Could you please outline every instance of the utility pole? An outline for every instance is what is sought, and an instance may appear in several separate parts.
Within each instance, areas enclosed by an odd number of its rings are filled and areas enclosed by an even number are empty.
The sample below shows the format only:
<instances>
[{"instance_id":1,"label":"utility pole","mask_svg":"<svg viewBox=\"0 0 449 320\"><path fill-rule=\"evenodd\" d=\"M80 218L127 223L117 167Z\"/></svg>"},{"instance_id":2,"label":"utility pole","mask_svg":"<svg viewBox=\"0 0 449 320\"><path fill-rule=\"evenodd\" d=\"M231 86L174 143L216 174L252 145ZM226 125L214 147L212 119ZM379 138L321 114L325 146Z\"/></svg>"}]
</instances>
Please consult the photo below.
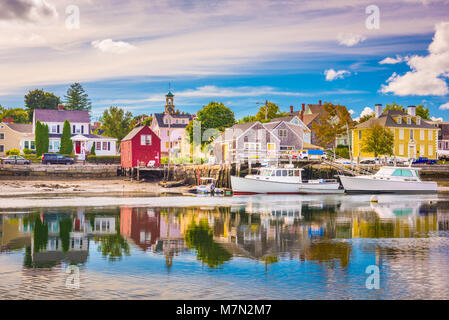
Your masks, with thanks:
<instances>
[{"instance_id":1,"label":"utility pole","mask_svg":"<svg viewBox=\"0 0 449 320\"><path fill-rule=\"evenodd\" d=\"M264 105L265 107L265 120L268 120L268 100L266 100ZM256 102L256 105L262 105L262 103L258 102Z\"/></svg>"}]
</instances>

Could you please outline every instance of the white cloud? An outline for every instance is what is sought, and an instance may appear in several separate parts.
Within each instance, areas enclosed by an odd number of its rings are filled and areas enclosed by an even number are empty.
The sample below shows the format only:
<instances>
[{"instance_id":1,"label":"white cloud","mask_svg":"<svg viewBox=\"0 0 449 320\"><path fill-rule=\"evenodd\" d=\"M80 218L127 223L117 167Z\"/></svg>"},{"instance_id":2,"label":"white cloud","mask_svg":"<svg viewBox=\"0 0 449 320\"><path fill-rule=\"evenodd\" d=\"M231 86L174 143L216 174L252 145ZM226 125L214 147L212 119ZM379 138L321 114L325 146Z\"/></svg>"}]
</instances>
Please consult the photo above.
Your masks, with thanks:
<instances>
[{"instance_id":1,"label":"white cloud","mask_svg":"<svg viewBox=\"0 0 449 320\"><path fill-rule=\"evenodd\" d=\"M437 117L431 116L431 120L434 121L441 121L442 123L443 119L442 117L435 118Z\"/></svg>"},{"instance_id":2,"label":"white cloud","mask_svg":"<svg viewBox=\"0 0 449 320\"><path fill-rule=\"evenodd\" d=\"M339 44L351 47L357 44L366 40L366 37L363 35L351 33L339 33L337 37Z\"/></svg>"},{"instance_id":3,"label":"white cloud","mask_svg":"<svg viewBox=\"0 0 449 320\"><path fill-rule=\"evenodd\" d=\"M429 54L426 56L420 56L416 55L409 58L407 62L411 69L403 75L399 75L395 73L387 80L387 84L381 86L381 92L386 93L392 93L399 96L412 95L433 95L442 96L448 94L449 90L445 78L449 77L449 22L444 22L436 25L436 31L432 42L428 48Z\"/></svg>"},{"instance_id":4,"label":"white cloud","mask_svg":"<svg viewBox=\"0 0 449 320\"><path fill-rule=\"evenodd\" d=\"M351 115L355 114L355 111L353 109L349 109L351 110L348 110L348 113Z\"/></svg>"},{"instance_id":5,"label":"white cloud","mask_svg":"<svg viewBox=\"0 0 449 320\"><path fill-rule=\"evenodd\" d=\"M114 41L111 39L106 39L99 41L101 40L92 41L91 43L93 47L98 49L103 52L107 53L122 54L136 49L136 47L126 42L120 41Z\"/></svg>"},{"instance_id":6,"label":"white cloud","mask_svg":"<svg viewBox=\"0 0 449 320\"><path fill-rule=\"evenodd\" d=\"M375 113L373 109L369 107L365 107L362 111L360 115L360 117L365 117L363 116L371 115Z\"/></svg>"},{"instance_id":7,"label":"white cloud","mask_svg":"<svg viewBox=\"0 0 449 320\"><path fill-rule=\"evenodd\" d=\"M439 110L449 110L449 102L441 105L440 104Z\"/></svg>"},{"instance_id":8,"label":"white cloud","mask_svg":"<svg viewBox=\"0 0 449 320\"><path fill-rule=\"evenodd\" d=\"M409 57L404 57L397 55L396 54L396 58L387 57L379 62L379 64L395 64L403 62L408 60Z\"/></svg>"},{"instance_id":9,"label":"white cloud","mask_svg":"<svg viewBox=\"0 0 449 320\"><path fill-rule=\"evenodd\" d=\"M349 75L350 73L349 71L345 70L340 70L328 69L324 71L326 81L331 81L344 78L345 75Z\"/></svg>"},{"instance_id":10,"label":"white cloud","mask_svg":"<svg viewBox=\"0 0 449 320\"><path fill-rule=\"evenodd\" d=\"M45 0L4 0L1 7L0 14L0 20L12 21L16 21L38 23L43 23L45 24L53 22L58 16L56 8Z\"/></svg>"}]
</instances>

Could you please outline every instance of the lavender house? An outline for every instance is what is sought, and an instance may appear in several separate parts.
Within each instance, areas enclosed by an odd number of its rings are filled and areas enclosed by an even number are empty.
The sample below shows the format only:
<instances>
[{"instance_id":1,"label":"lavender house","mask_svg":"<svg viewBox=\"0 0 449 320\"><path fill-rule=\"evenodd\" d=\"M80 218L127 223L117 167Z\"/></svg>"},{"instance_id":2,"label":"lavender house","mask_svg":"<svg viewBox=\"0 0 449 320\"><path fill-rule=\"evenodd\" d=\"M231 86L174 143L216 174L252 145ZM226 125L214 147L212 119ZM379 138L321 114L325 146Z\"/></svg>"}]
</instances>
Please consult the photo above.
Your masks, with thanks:
<instances>
[{"instance_id":1,"label":"lavender house","mask_svg":"<svg viewBox=\"0 0 449 320\"><path fill-rule=\"evenodd\" d=\"M64 110L63 105L59 105L58 110L42 109L35 109L33 115L33 134L34 134L37 121L48 125L49 129L49 152L59 152L62 133L65 120L69 120L71 127L71 131L74 148L74 152L79 158L83 159L86 154L90 152L93 144L95 145L95 151L96 155L116 155L116 145L117 139L109 137L92 134L90 132L90 116L88 111L74 110Z\"/></svg>"}]
</instances>

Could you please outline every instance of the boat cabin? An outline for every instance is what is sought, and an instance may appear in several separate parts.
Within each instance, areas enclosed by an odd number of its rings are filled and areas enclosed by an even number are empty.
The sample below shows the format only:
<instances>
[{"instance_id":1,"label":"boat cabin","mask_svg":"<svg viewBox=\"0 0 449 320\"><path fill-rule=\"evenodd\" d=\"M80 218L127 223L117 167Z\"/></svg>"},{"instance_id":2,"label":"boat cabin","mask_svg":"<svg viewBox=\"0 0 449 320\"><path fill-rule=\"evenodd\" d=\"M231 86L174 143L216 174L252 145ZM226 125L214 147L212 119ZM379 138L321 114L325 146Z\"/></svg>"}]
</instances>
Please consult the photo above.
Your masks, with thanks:
<instances>
[{"instance_id":1,"label":"boat cabin","mask_svg":"<svg viewBox=\"0 0 449 320\"><path fill-rule=\"evenodd\" d=\"M418 171L419 169L415 168L405 167L383 167L373 176L377 178L404 180L413 180L420 181Z\"/></svg>"},{"instance_id":2,"label":"boat cabin","mask_svg":"<svg viewBox=\"0 0 449 320\"><path fill-rule=\"evenodd\" d=\"M296 183L301 182L302 178L301 171L304 169L296 168L262 168L257 175L251 175L246 177L258 180L262 180L282 182L287 182Z\"/></svg>"}]
</instances>

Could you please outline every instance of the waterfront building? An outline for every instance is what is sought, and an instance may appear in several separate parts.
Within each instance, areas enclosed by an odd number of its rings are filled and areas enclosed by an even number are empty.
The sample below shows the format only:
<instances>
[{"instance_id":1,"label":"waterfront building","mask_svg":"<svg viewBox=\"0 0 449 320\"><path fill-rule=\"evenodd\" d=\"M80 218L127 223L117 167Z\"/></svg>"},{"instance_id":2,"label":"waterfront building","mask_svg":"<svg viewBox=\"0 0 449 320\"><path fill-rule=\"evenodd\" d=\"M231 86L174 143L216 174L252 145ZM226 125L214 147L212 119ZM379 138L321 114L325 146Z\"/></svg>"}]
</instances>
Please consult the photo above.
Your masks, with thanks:
<instances>
[{"instance_id":1,"label":"waterfront building","mask_svg":"<svg viewBox=\"0 0 449 320\"><path fill-rule=\"evenodd\" d=\"M35 109L33 113L32 131L34 136L37 121L49 126L49 152L59 152L61 144L61 138L65 120L68 120L71 127L71 132L74 150L73 151L78 158L84 159L85 155L89 153L94 143L95 147L95 152L97 156L117 155L116 147L117 139L110 137L92 134L90 127L90 116L88 110L65 110L63 105L59 104L57 110L51 109Z\"/></svg>"},{"instance_id":2,"label":"waterfront building","mask_svg":"<svg viewBox=\"0 0 449 320\"><path fill-rule=\"evenodd\" d=\"M449 159L449 122L439 121L427 121L439 129L438 134L438 140L437 155L439 159L443 158L444 159Z\"/></svg>"},{"instance_id":3,"label":"waterfront building","mask_svg":"<svg viewBox=\"0 0 449 320\"><path fill-rule=\"evenodd\" d=\"M426 157L430 159L436 159L436 153L438 145L438 128L426 121L416 114L416 106L408 106L408 113L398 110L392 110L382 111L382 105L378 103L375 107L375 116L364 122L356 126L352 131L352 150L354 158L365 159L373 158L375 155L363 151L364 140L367 138L369 131L374 125L379 125L390 130L394 135L394 156L398 158L407 159L422 157Z\"/></svg>"},{"instance_id":4,"label":"waterfront building","mask_svg":"<svg viewBox=\"0 0 449 320\"><path fill-rule=\"evenodd\" d=\"M174 101L174 95L170 90L166 96L166 100L165 111L162 113L155 113L152 120L150 127L161 140L161 152L163 157L169 156L172 157L182 157L181 151L186 134L186 128L190 121L194 119L195 116L187 113L183 113L178 110L175 110Z\"/></svg>"},{"instance_id":5,"label":"waterfront building","mask_svg":"<svg viewBox=\"0 0 449 320\"><path fill-rule=\"evenodd\" d=\"M122 168L136 167L142 164L146 166L160 166L161 162L161 139L156 134L156 133L147 126L138 126L131 131L121 142L121 164Z\"/></svg>"},{"instance_id":6,"label":"waterfront building","mask_svg":"<svg viewBox=\"0 0 449 320\"><path fill-rule=\"evenodd\" d=\"M6 151L13 149L18 149L22 152L24 148L28 149L35 150L35 143L34 139L33 128L31 124L23 124L13 123L12 119L8 120L3 118L3 122L0 122L0 157L4 157L6 155Z\"/></svg>"}]
</instances>

